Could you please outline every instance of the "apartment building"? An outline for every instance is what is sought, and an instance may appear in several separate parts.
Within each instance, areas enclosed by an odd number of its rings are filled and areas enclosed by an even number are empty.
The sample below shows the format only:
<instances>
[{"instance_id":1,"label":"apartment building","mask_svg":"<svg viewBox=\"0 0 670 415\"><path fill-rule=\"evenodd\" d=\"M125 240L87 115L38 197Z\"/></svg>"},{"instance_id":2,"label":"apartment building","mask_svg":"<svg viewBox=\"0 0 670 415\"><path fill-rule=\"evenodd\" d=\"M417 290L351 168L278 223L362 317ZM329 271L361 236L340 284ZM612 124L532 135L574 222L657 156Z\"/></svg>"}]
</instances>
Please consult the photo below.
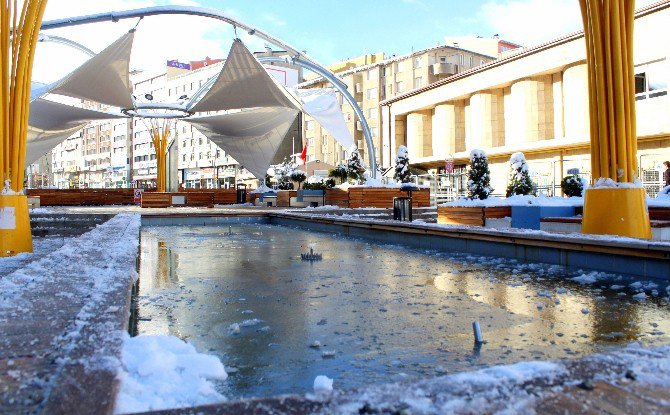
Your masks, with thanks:
<instances>
[{"instance_id":1,"label":"apartment building","mask_svg":"<svg viewBox=\"0 0 670 415\"><path fill-rule=\"evenodd\" d=\"M77 133L69 137L54 148L50 154L52 161L52 170L53 176L50 185L57 188L74 188L79 187L79 173L82 162L82 157L83 129Z\"/></svg>"},{"instance_id":2,"label":"apartment building","mask_svg":"<svg viewBox=\"0 0 670 415\"><path fill-rule=\"evenodd\" d=\"M444 172L445 160L453 160L457 171L466 167L471 149L483 149L488 153L495 194L504 194L508 177L510 155L520 150L526 154L534 180L545 194L560 194L560 180L570 172L577 172L586 178L590 176L590 140L586 56L583 34L578 32L535 47L504 53L500 59L425 86L381 101L383 125L384 160L392 160L400 144L408 146L411 166L432 174ZM670 106L668 99L669 51L661 40L670 37L670 3L662 2L643 8L636 13L634 45L639 174L651 196L659 189L661 163L670 158Z\"/></svg>"},{"instance_id":3,"label":"apartment building","mask_svg":"<svg viewBox=\"0 0 670 415\"><path fill-rule=\"evenodd\" d=\"M415 89L421 88L494 60L498 54L491 56L477 51L467 50L453 44L449 46L437 46L397 57L383 58L383 54L368 55L336 64L330 67L346 85L363 111L372 133L377 160L381 166L388 166L393 162L389 157L389 149L384 147L381 131L382 126L380 102ZM308 147L307 161L319 160L331 165L336 165L345 158L344 149L313 119L306 115L304 119L303 132ZM340 98L340 102L347 125L364 159L368 158L361 122L357 120L351 106ZM321 78L315 78L300 84L299 88L320 88L330 86ZM496 44L501 43L500 39L491 39Z\"/></svg>"}]
</instances>

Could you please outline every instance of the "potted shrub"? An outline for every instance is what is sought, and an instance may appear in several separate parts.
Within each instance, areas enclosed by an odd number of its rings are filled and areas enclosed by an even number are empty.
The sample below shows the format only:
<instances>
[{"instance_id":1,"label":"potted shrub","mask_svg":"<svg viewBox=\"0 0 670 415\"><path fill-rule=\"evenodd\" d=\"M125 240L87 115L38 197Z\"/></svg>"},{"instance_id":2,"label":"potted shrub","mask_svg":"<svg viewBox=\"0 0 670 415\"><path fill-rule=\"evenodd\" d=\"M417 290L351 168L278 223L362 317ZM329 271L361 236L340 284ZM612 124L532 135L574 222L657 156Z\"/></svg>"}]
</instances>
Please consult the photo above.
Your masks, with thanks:
<instances>
[{"instance_id":1,"label":"potted shrub","mask_svg":"<svg viewBox=\"0 0 670 415\"><path fill-rule=\"evenodd\" d=\"M565 196L570 197L580 197L583 195L584 185L580 177L575 174L569 175L563 178L561 182L561 188Z\"/></svg>"},{"instance_id":2,"label":"potted shrub","mask_svg":"<svg viewBox=\"0 0 670 415\"><path fill-rule=\"evenodd\" d=\"M507 189L507 197L517 195L536 195L536 185L531 181L530 172L524 154L520 152L512 154L510 161L510 169L511 167L509 183Z\"/></svg>"},{"instance_id":3,"label":"potted shrub","mask_svg":"<svg viewBox=\"0 0 670 415\"><path fill-rule=\"evenodd\" d=\"M364 166L357 148L354 144L350 150L350 155L347 161L346 166L348 178L352 180L353 184L363 184L366 182L365 171L365 166Z\"/></svg>"},{"instance_id":4,"label":"potted shrub","mask_svg":"<svg viewBox=\"0 0 670 415\"><path fill-rule=\"evenodd\" d=\"M407 183L411 182L411 174L409 168L409 163L408 152L406 147L401 145L398 149L397 155L395 161L395 167L394 178L397 182L402 183Z\"/></svg>"},{"instance_id":5,"label":"potted shrub","mask_svg":"<svg viewBox=\"0 0 670 415\"><path fill-rule=\"evenodd\" d=\"M302 182L304 182L307 178L306 174L300 170L296 170L291 173L290 177L291 181L299 183L298 184L298 191L299 189L300 191Z\"/></svg>"},{"instance_id":6,"label":"potted shrub","mask_svg":"<svg viewBox=\"0 0 670 415\"><path fill-rule=\"evenodd\" d=\"M471 151L470 160L470 168L468 171L468 198L482 200L487 199L494 189L490 185L490 173L486 153L481 150L475 149Z\"/></svg>"},{"instance_id":7,"label":"potted shrub","mask_svg":"<svg viewBox=\"0 0 670 415\"><path fill-rule=\"evenodd\" d=\"M339 165L329 171L329 177L339 179L340 183L341 184L342 184L347 180L348 176L348 172L346 166L343 164L339 164Z\"/></svg>"}]
</instances>

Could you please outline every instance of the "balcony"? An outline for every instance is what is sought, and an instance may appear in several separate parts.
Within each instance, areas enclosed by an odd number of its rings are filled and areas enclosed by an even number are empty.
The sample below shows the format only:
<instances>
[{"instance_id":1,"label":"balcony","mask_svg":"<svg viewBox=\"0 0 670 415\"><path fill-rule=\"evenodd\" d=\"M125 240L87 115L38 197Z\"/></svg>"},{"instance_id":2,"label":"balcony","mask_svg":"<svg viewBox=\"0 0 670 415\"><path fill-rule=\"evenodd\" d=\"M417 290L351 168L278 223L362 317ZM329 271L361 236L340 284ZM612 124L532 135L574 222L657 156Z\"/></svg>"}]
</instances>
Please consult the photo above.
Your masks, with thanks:
<instances>
[{"instance_id":1,"label":"balcony","mask_svg":"<svg viewBox=\"0 0 670 415\"><path fill-rule=\"evenodd\" d=\"M431 65L433 73L433 75L439 76L440 75L445 75L449 76L454 75L458 73L458 65L450 63L442 62L440 63L436 63Z\"/></svg>"}]
</instances>

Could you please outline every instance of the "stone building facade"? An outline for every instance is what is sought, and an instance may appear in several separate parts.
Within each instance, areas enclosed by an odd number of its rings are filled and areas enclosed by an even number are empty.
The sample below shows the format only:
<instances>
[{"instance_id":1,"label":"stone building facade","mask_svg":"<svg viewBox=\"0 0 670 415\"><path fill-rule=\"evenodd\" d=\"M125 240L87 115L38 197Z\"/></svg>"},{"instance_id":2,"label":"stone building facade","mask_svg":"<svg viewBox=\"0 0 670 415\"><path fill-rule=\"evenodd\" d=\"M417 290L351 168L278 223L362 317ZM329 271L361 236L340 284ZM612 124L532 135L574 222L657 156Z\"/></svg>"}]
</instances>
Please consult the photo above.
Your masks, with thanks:
<instances>
[{"instance_id":1,"label":"stone building facade","mask_svg":"<svg viewBox=\"0 0 670 415\"><path fill-rule=\"evenodd\" d=\"M391 150L383 160L392 160L399 145L408 146L412 167L432 173L444 172L445 160L452 159L458 167L465 167L472 149L483 149L488 153L495 194L503 194L507 183L510 154L523 151L529 161L534 180L546 194L560 194L560 180L571 170L589 178L590 172L588 85L583 33L575 33L538 46L505 53L501 58L457 75L381 101L383 146ZM634 50L636 90L639 175L652 195L658 190L658 174L662 161L670 159L670 105L667 94L670 71L667 63L670 53L661 40L670 36L670 3L664 2L641 9L636 13Z\"/></svg>"}]
</instances>

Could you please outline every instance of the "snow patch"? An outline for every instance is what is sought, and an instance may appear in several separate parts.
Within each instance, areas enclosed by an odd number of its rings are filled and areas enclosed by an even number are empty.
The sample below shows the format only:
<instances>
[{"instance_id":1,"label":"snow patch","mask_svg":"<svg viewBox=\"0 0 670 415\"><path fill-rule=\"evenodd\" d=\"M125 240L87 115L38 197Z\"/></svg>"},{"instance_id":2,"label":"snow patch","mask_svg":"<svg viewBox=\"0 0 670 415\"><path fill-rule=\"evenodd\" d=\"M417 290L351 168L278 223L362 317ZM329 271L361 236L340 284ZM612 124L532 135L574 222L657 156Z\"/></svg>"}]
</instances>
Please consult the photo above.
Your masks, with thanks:
<instances>
[{"instance_id":1,"label":"snow patch","mask_svg":"<svg viewBox=\"0 0 670 415\"><path fill-rule=\"evenodd\" d=\"M129 337L126 333L122 351L122 365L117 375L120 381L120 387L115 406L115 413L129 413L185 407L223 402L226 398L217 392L210 379L225 380L227 375L223 365L217 357L198 353L194 347L173 336L145 336Z\"/></svg>"}]
</instances>

